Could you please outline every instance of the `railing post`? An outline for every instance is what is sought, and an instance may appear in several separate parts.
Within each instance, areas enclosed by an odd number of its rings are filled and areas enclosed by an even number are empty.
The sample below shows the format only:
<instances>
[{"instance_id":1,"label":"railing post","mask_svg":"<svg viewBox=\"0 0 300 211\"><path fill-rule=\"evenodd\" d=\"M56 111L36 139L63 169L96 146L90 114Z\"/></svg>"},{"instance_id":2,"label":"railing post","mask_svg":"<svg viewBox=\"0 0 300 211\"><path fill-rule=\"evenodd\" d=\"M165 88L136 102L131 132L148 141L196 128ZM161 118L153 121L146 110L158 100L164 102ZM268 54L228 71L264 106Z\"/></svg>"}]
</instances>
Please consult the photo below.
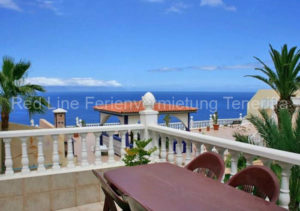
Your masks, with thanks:
<instances>
[{"instance_id":1,"label":"railing post","mask_svg":"<svg viewBox=\"0 0 300 211\"><path fill-rule=\"evenodd\" d=\"M166 154L167 156L166 147L166 136L162 135L160 135L161 139L161 151L160 155L161 159L159 159L163 162L167 161L166 160Z\"/></svg>"},{"instance_id":2,"label":"railing post","mask_svg":"<svg viewBox=\"0 0 300 211\"><path fill-rule=\"evenodd\" d=\"M182 140L179 138L177 138L177 142L176 153L176 163L178 166L182 166L183 161L182 156Z\"/></svg>"},{"instance_id":3,"label":"railing post","mask_svg":"<svg viewBox=\"0 0 300 211\"><path fill-rule=\"evenodd\" d=\"M87 146L86 139L87 133L82 133L80 134L81 138L81 166L88 166L89 162L88 164L88 159Z\"/></svg>"},{"instance_id":4,"label":"railing post","mask_svg":"<svg viewBox=\"0 0 300 211\"><path fill-rule=\"evenodd\" d=\"M115 162L114 155L113 136L114 132L108 132L109 138L108 154L108 163L111 163Z\"/></svg>"},{"instance_id":5,"label":"railing post","mask_svg":"<svg viewBox=\"0 0 300 211\"><path fill-rule=\"evenodd\" d=\"M13 167L13 162L11 154L11 148L10 146L11 142L11 138L4 138L3 141L4 141L5 153L5 166L6 168L5 175L12 175L14 174Z\"/></svg>"},{"instance_id":6,"label":"railing post","mask_svg":"<svg viewBox=\"0 0 300 211\"><path fill-rule=\"evenodd\" d=\"M201 143L196 142L195 144L196 148L195 156L197 157L198 156L201 154L201 145L202 147Z\"/></svg>"},{"instance_id":7,"label":"railing post","mask_svg":"<svg viewBox=\"0 0 300 211\"><path fill-rule=\"evenodd\" d=\"M67 160L68 162L67 167L70 168L74 168L75 166L74 162L73 147L73 139L72 141L73 134L68 134L67 137Z\"/></svg>"},{"instance_id":8,"label":"railing post","mask_svg":"<svg viewBox=\"0 0 300 211\"><path fill-rule=\"evenodd\" d=\"M288 207L290 200L290 192L289 187L290 171L292 166L288 164L284 163L280 163L281 167L282 167L281 178L281 184L279 200L280 202L280 206L286 209L288 209Z\"/></svg>"},{"instance_id":9,"label":"railing post","mask_svg":"<svg viewBox=\"0 0 300 211\"><path fill-rule=\"evenodd\" d=\"M173 137L169 136L168 139L168 161L172 163L174 162L174 151L173 147L174 145L174 141Z\"/></svg>"},{"instance_id":10,"label":"railing post","mask_svg":"<svg viewBox=\"0 0 300 211\"><path fill-rule=\"evenodd\" d=\"M22 157L21 161L22 165L22 169L21 172L26 174L30 172L29 166L29 162L27 150L27 141L28 137L23 137L21 138L22 146Z\"/></svg>"},{"instance_id":11,"label":"railing post","mask_svg":"<svg viewBox=\"0 0 300 211\"><path fill-rule=\"evenodd\" d=\"M95 140L95 165L101 165L102 162L101 157L100 139L101 132L100 134L100 132L96 132L95 134L94 132Z\"/></svg>"},{"instance_id":12,"label":"railing post","mask_svg":"<svg viewBox=\"0 0 300 211\"><path fill-rule=\"evenodd\" d=\"M60 168L59 161L58 145L58 135L52 135L53 143L53 157L52 155L53 163L53 167L51 168L55 169L59 169Z\"/></svg>"},{"instance_id":13,"label":"railing post","mask_svg":"<svg viewBox=\"0 0 300 211\"><path fill-rule=\"evenodd\" d=\"M153 132L152 133L152 137L153 147L154 147L158 148L153 152L153 161L158 161L159 159L159 143L158 145L159 139L159 135L157 133Z\"/></svg>"},{"instance_id":14,"label":"railing post","mask_svg":"<svg viewBox=\"0 0 300 211\"><path fill-rule=\"evenodd\" d=\"M244 153L244 157L246 158L246 167L251 166L252 165L253 155L247 154Z\"/></svg>"},{"instance_id":15,"label":"railing post","mask_svg":"<svg viewBox=\"0 0 300 211\"><path fill-rule=\"evenodd\" d=\"M140 121L145 127L144 131L140 132L143 134L143 139L147 139L146 140L150 138L150 135L148 129L148 125L157 125L158 119L158 112L154 110L154 106L156 101L155 98L152 93L148 92L142 97L142 102L145 109L145 110L139 112L140 116ZM148 145L150 146L146 146L146 149L148 149L152 146Z\"/></svg>"},{"instance_id":16,"label":"railing post","mask_svg":"<svg viewBox=\"0 0 300 211\"><path fill-rule=\"evenodd\" d=\"M125 151L126 145L125 141L126 143L126 132L128 131L122 131L120 132L121 138L121 148L120 150L121 160L123 159L126 153Z\"/></svg>"},{"instance_id":17,"label":"railing post","mask_svg":"<svg viewBox=\"0 0 300 211\"><path fill-rule=\"evenodd\" d=\"M43 147L43 142L44 138L43 136L39 136L37 137L38 141L38 157L37 162L38 160L38 166L37 170L38 172L42 172L46 170L44 164L44 162L45 158L44 160Z\"/></svg>"},{"instance_id":18,"label":"railing post","mask_svg":"<svg viewBox=\"0 0 300 211\"><path fill-rule=\"evenodd\" d=\"M187 165L191 160L191 148L192 142L190 140L186 140L186 152L185 165Z\"/></svg>"},{"instance_id":19,"label":"railing post","mask_svg":"<svg viewBox=\"0 0 300 211\"><path fill-rule=\"evenodd\" d=\"M239 153L234 151L231 151L230 149L231 159L231 176L235 175L237 173L238 169L237 165L238 163L238 159Z\"/></svg>"}]
</instances>

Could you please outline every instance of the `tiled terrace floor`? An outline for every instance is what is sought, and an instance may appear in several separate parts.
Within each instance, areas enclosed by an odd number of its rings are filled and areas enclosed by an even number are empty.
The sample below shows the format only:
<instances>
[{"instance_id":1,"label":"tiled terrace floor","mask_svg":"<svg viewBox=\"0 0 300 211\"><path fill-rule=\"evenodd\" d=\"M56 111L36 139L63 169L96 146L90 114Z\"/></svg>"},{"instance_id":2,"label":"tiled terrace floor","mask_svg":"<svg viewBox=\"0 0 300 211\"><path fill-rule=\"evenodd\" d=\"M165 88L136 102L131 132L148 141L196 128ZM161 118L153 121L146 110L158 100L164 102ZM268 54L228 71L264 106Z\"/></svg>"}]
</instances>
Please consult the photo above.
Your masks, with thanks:
<instances>
[{"instance_id":1,"label":"tiled terrace floor","mask_svg":"<svg viewBox=\"0 0 300 211\"><path fill-rule=\"evenodd\" d=\"M80 206L76 207L69 208L58 210L59 211L101 211L103 210L104 202L101 202L97 203L93 203ZM117 205L117 210L118 210L122 211L121 210Z\"/></svg>"}]
</instances>

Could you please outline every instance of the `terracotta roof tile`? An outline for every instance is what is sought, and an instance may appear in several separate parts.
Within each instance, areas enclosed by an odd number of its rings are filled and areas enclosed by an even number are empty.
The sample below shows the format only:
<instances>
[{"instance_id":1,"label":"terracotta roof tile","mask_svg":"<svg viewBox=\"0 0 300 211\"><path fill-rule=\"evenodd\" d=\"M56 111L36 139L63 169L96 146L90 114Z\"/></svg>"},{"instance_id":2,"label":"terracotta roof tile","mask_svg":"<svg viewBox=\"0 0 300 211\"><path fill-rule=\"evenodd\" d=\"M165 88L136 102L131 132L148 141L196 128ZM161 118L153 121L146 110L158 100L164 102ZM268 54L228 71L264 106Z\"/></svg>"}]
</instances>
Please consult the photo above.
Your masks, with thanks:
<instances>
[{"instance_id":1,"label":"terracotta roof tile","mask_svg":"<svg viewBox=\"0 0 300 211\"><path fill-rule=\"evenodd\" d=\"M130 102L118 103L94 106L94 110L101 111L111 112L116 113L137 113L143 110L144 110L144 105L143 107L142 101L132 101ZM154 111L155 110L159 112L176 112L185 111L196 112L197 110L196 108L183 106L168 104L159 103L155 103L154 107Z\"/></svg>"}]
</instances>

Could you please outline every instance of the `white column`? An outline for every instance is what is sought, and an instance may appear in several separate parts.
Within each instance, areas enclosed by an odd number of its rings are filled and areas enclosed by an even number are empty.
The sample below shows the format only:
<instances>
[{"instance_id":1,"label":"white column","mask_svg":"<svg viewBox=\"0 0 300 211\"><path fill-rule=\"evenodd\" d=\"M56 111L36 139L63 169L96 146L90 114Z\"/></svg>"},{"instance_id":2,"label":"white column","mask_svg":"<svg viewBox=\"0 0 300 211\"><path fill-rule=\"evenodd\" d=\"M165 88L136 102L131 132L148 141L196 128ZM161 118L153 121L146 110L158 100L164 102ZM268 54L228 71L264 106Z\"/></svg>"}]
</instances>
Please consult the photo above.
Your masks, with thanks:
<instances>
[{"instance_id":1,"label":"white column","mask_svg":"<svg viewBox=\"0 0 300 211\"><path fill-rule=\"evenodd\" d=\"M279 165L282 167L281 178L281 183L280 194L279 198L280 206L286 209L288 209L288 207L290 200L289 182L290 175L290 171L292 166L288 164L282 163Z\"/></svg>"},{"instance_id":2,"label":"white column","mask_svg":"<svg viewBox=\"0 0 300 211\"><path fill-rule=\"evenodd\" d=\"M123 159L126 153L125 148L126 150L126 131L122 131L121 133L120 131L121 139L121 150L120 148L121 154L121 159Z\"/></svg>"},{"instance_id":3,"label":"white column","mask_svg":"<svg viewBox=\"0 0 300 211\"><path fill-rule=\"evenodd\" d=\"M108 163L112 163L115 162L114 155L114 151L113 140L113 136L114 132L108 132L109 138L108 154Z\"/></svg>"},{"instance_id":4,"label":"white column","mask_svg":"<svg viewBox=\"0 0 300 211\"><path fill-rule=\"evenodd\" d=\"M88 159L87 146L86 139L87 133L82 133L80 134L81 138L81 166L88 166Z\"/></svg>"},{"instance_id":5,"label":"white column","mask_svg":"<svg viewBox=\"0 0 300 211\"><path fill-rule=\"evenodd\" d=\"M67 137L67 158L68 162L67 167L70 168L74 168L75 166L74 162L73 147L73 139L72 141L73 134L68 134Z\"/></svg>"},{"instance_id":6,"label":"white column","mask_svg":"<svg viewBox=\"0 0 300 211\"><path fill-rule=\"evenodd\" d=\"M38 172L42 172L46 170L44 164L44 162L45 158L44 160L43 147L43 142L44 138L43 136L39 136L38 138L37 136L38 142L38 156L37 160L38 162L38 166L37 170Z\"/></svg>"},{"instance_id":7,"label":"white column","mask_svg":"<svg viewBox=\"0 0 300 211\"><path fill-rule=\"evenodd\" d=\"M176 155L176 163L178 166L182 166L183 161L182 156L182 140L179 138L177 138Z\"/></svg>"},{"instance_id":8,"label":"white column","mask_svg":"<svg viewBox=\"0 0 300 211\"><path fill-rule=\"evenodd\" d=\"M11 141L11 138L5 138L3 139L5 146L4 144L5 150L5 166L6 168L5 175L12 175L14 174L13 167L13 162L11 154L11 149L10 145Z\"/></svg>"},{"instance_id":9,"label":"white column","mask_svg":"<svg viewBox=\"0 0 300 211\"><path fill-rule=\"evenodd\" d=\"M174 141L173 143L173 137L170 137L169 135L168 140L169 138L168 143L168 161L171 163L175 162L174 161L174 151L173 147L174 143L173 145Z\"/></svg>"},{"instance_id":10,"label":"white column","mask_svg":"<svg viewBox=\"0 0 300 211\"><path fill-rule=\"evenodd\" d=\"M239 153L235 151L230 151L231 157L231 176L232 176L236 174L238 170L237 166L238 162L238 159Z\"/></svg>"},{"instance_id":11,"label":"white column","mask_svg":"<svg viewBox=\"0 0 300 211\"><path fill-rule=\"evenodd\" d=\"M194 127L194 125L193 116L190 116L190 129L193 129Z\"/></svg>"},{"instance_id":12,"label":"white column","mask_svg":"<svg viewBox=\"0 0 300 211\"><path fill-rule=\"evenodd\" d=\"M192 142L189 140L184 141L186 142L186 152L185 165L187 165L191 160L191 148Z\"/></svg>"},{"instance_id":13,"label":"white column","mask_svg":"<svg viewBox=\"0 0 300 211\"><path fill-rule=\"evenodd\" d=\"M162 135L160 136L161 138L161 151L160 155L161 159L162 162L166 162L166 158L167 154L166 149L166 136Z\"/></svg>"},{"instance_id":14,"label":"white column","mask_svg":"<svg viewBox=\"0 0 300 211\"><path fill-rule=\"evenodd\" d=\"M22 157L21 161L22 165L22 169L21 172L24 173L29 173L30 171L29 166L29 162L27 150L27 141L28 137L23 137L21 138L22 146Z\"/></svg>"},{"instance_id":15,"label":"white column","mask_svg":"<svg viewBox=\"0 0 300 211\"><path fill-rule=\"evenodd\" d=\"M52 158L53 162L53 167L51 168L55 169L59 169L60 168L59 161L58 145L58 135L52 135L53 143L53 154Z\"/></svg>"}]
</instances>

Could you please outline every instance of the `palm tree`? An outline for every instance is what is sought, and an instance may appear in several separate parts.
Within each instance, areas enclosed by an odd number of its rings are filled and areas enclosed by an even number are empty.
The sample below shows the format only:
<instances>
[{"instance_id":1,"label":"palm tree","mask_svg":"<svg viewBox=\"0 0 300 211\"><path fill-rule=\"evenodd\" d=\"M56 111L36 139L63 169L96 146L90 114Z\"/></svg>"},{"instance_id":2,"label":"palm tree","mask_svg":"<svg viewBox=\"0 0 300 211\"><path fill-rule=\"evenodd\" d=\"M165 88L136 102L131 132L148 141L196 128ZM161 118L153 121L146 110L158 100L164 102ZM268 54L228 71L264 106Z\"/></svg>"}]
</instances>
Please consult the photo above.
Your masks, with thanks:
<instances>
[{"instance_id":1,"label":"palm tree","mask_svg":"<svg viewBox=\"0 0 300 211\"><path fill-rule=\"evenodd\" d=\"M273 118L269 117L265 110L260 110L261 117L257 116L251 115L248 119L255 127L262 138L265 146L272 148L292 152L296 153L300 153L300 110L297 114L297 118L294 126L292 122L292 117L287 109L281 109L279 112L279 116L281 121L277 124ZM300 166L293 166L290 179L290 194L291 200L289 206L290 210L298 210L300 201ZM236 141L240 141L245 142L245 140L248 140L246 136L239 134L235 134ZM250 143L250 141L247 142Z\"/></svg>"},{"instance_id":2,"label":"palm tree","mask_svg":"<svg viewBox=\"0 0 300 211\"><path fill-rule=\"evenodd\" d=\"M29 95L24 97L25 104L28 111L29 116L29 120L31 120L33 115L36 114L40 114L45 113L49 106L50 106L48 102L44 97L35 95Z\"/></svg>"},{"instance_id":3,"label":"palm tree","mask_svg":"<svg viewBox=\"0 0 300 211\"><path fill-rule=\"evenodd\" d=\"M0 73L0 99L1 117L2 123L1 121L1 126L2 130L8 130L9 124L9 116L12 109L12 101L14 97L22 97L35 96L37 91L40 92L45 92L44 88L38 85L27 83L25 81L27 72L30 67L30 62L25 62L21 61L15 64L13 59L9 57L3 57L2 71Z\"/></svg>"},{"instance_id":4,"label":"palm tree","mask_svg":"<svg viewBox=\"0 0 300 211\"><path fill-rule=\"evenodd\" d=\"M270 44L270 55L272 59L275 70L265 64L260 58L254 57L264 67L260 68L254 68L258 70L263 73L266 77L259 75L247 75L247 76L255 78L262 81L268 85L274 90L276 91L279 96L279 100L277 104L274 109L276 113L279 121L279 110L286 107L292 116L295 111L295 107L291 99L291 98L295 93L299 87L300 83L300 76L298 76L300 69L300 65L299 61L300 55L300 50L297 50L297 47L293 47L289 50L286 44L281 48L281 53L274 49Z\"/></svg>"}]
</instances>

